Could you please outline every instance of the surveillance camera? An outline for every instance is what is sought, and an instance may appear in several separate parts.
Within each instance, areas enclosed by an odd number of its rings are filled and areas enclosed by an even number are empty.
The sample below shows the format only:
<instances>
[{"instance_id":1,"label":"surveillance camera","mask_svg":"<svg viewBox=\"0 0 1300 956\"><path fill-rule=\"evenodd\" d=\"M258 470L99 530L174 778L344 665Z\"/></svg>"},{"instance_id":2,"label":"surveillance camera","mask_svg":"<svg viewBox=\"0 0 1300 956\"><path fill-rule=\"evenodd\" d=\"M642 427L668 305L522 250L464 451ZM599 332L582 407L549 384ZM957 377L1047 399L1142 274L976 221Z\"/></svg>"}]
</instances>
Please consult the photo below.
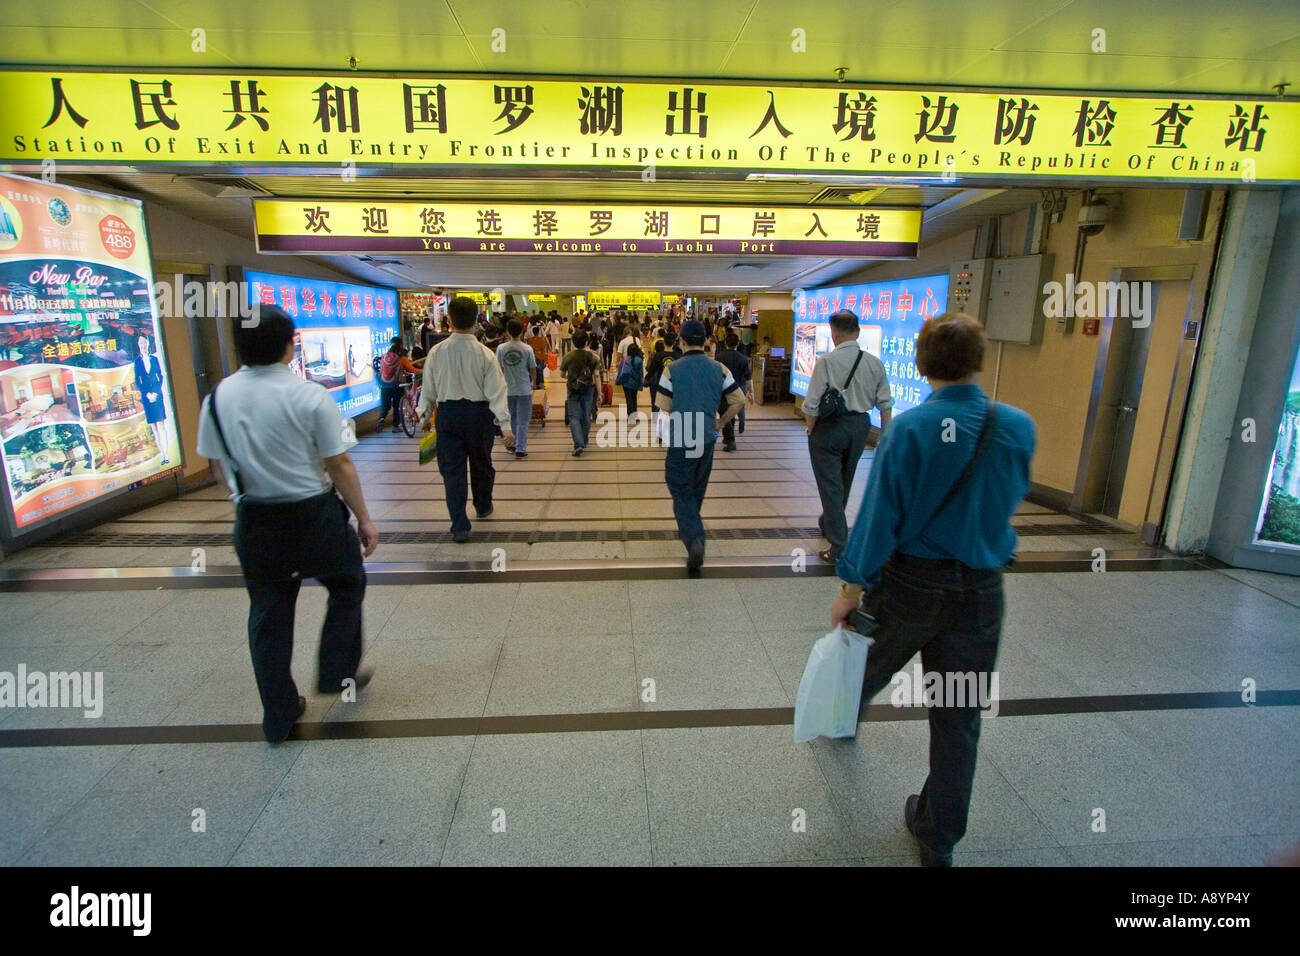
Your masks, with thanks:
<instances>
[{"instance_id":1,"label":"surveillance camera","mask_svg":"<svg viewBox=\"0 0 1300 956\"><path fill-rule=\"evenodd\" d=\"M1099 199L1092 203L1081 205L1078 215L1078 229L1086 235L1091 236L1099 234L1110 220L1111 209L1104 201Z\"/></svg>"}]
</instances>

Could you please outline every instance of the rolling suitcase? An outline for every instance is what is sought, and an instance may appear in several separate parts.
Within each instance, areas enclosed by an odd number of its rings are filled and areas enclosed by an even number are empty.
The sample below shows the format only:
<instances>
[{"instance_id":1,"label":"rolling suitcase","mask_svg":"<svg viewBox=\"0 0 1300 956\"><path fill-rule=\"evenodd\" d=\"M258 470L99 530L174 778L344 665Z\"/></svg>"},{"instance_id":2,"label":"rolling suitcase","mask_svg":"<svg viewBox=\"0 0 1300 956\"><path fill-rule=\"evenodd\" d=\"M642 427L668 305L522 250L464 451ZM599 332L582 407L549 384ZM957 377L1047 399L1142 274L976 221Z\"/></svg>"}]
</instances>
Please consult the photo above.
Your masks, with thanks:
<instances>
[{"instance_id":1,"label":"rolling suitcase","mask_svg":"<svg viewBox=\"0 0 1300 956\"><path fill-rule=\"evenodd\" d=\"M538 389L533 391L532 396L532 409L530 423L540 425L540 427L545 427L546 419L549 414L549 400L545 389Z\"/></svg>"},{"instance_id":2,"label":"rolling suitcase","mask_svg":"<svg viewBox=\"0 0 1300 956\"><path fill-rule=\"evenodd\" d=\"M604 406L609 406L613 404L613 387L609 379L608 373L602 373L601 377L599 405Z\"/></svg>"}]
</instances>

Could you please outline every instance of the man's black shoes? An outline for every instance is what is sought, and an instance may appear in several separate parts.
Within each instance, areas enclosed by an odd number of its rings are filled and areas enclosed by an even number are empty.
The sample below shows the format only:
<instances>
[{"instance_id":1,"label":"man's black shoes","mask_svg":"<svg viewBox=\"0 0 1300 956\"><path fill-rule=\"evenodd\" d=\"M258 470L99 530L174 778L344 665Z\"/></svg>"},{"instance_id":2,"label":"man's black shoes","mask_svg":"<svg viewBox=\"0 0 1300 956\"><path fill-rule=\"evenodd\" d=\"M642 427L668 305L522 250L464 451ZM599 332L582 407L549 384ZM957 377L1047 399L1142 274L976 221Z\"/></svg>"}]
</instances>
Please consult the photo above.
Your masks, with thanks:
<instances>
[{"instance_id":1,"label":"man's black shoes","mask_svg":"<svg viewBox=\"0 0 1300 956\"><path fill-rule=\"evenodd\" d=\"M465 543L469 541L470 536L470 532L466 531L462 532L452 532L452 540L456 543Z\"/></svg>"},{"instance_id":2,"label":"man's black shoes","mask_svg":"<svg viewBox=\"0 0 1300 956\"><path fill-rule=\"evenodd\" d=\"M704 561L705 553L705 545L704 541L697 541L688 544L687 549L688 553L686 565L689 572L694 573L698 572Z\"/></svg>"},{"instance_id":3,"label":"man's black shoes","mask_svg":"<svg viewBox=\"0 0 1300 956\"><path fill-rule=\"evenodd\" d=\"M268 738L268 743L275 745L281 744L292 734L293 728L305 713L307 708L307 702L305 697L299 695L298 702L298 713L293 723L287 731L282 736L277 739Z\"/></svg>"},{"instance_id":4,"label":"man's black shoes","mask_svg":"<svg viewBox=\"0 0 1300 956\"><path fill-rule=\"evenodd\" d=\"M952 867L952 853L940 855L932 851L922 843L916 833L915 824L920 795L914 794L908 797L905 804L905 826L917 841L923 867Z\"/></svg>"}]
</instances>

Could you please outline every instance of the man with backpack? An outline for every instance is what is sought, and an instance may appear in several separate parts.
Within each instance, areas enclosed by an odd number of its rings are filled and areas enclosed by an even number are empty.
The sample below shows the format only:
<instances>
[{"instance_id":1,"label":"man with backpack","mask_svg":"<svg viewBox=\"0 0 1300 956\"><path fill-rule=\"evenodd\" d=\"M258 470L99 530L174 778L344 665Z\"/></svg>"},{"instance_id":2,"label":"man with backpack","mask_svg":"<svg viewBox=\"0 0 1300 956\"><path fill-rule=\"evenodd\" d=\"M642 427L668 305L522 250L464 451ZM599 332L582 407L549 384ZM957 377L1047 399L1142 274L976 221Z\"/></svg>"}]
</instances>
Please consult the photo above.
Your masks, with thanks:
<instances>
[{"instance_id":1,"label":"man with backpack","mask_svg":"<svg viewBox=\"0 0 1300 956\"><path fill-rule=\"evenodd\" d=\"M573 337L574 349L565 356L560 365L560 372L566 376L567 391L565 415L574 442L573 457L579 457L587 447L590 429L593 419L601 360L599 356L586 348L588 337L586 331L577 331Z\"/></svg>"},{"instance_id":2,"label":"man with backpack","mask_svg":"<svg viewBox=\"0 0 1300 956\"><path fill-rule=\"evenodd\" d=\"M376 430L382 429L385 423L389 407L393 408L394 418L392 432L400 432L399 417L401 413L399 406L401 391L401 373L405 371L413 375L417 374L418 368L408 357L408 351L401 341L400 337L394 336L391 341L389 350L379 359L377 372L380 395L380 412Z\"/></svg>"},{"instance_id":3,"label":"man with backpack","mask_svg":"<svg viewBox=\"0 0 1300 956\"><path fill-rule=\"evenodd\" d=\"M751 381L753 376L751 362L739 349L739 337L733 332L728 332L724 342L724 347L718 351L715 359L727 368L746 396L746 400L752 402ZM736 421L739 420L740 430L743 435L745 421L744 416L745 410L743 405L735 419L728 420L722 431L724 452L734 452L736 448Z\"/></svg>"},{"instance_id":4,"label":"man with backpack","mask_svg":"<svg viewBox=\"0 0 1300 956\"><path fill-rule=\"evenodd\" d=\"M859 347L859 319L852 311L844 310L831 315L829 322L834 348L817 360L802 408L806 421L811 462L822 505L819 528L830 544L820 555L823 561L835 562L842 553L848 533L845 510L858 464L865 448L871 425L868 413L874 407L880 410L882 431L891 419L892 398L883 362Z\"/></svg>"}]
</instances>

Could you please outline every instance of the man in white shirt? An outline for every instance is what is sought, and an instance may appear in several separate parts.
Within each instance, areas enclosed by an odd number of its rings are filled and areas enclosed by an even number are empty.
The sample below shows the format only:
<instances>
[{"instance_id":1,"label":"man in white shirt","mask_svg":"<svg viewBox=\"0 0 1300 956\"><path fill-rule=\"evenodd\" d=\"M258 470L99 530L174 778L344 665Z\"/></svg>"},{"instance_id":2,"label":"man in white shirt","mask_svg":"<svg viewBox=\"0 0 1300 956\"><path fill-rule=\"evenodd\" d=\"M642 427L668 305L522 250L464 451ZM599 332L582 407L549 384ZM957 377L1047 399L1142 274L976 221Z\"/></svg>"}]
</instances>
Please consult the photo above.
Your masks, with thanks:
<instances>
[{"instance_id":1,"label":"man in white shirt","mask_svg":"<svg viewBox=\"0 0 1300 956\"><path fill-rule=\"evenodd\" d=\"M883 362L859 347L859 319L853 312L845 310L832 315L829 321L834 349L817 359L802 409L806 420L811 461L823 509L818 525L831 546L819 554L824 561L837 562L848 536L845 510L858 463L865 448L871 425L868 413L874 407L880 410L882 431L891 419L892 399ZM832 421L826 419L824 404L828 387L836 389L843 398L846 413Z\"/></svg>"},{"instance_id":2,"label":"man in white shirt","mask_svg":"<svg viewBox=\"0 0 1300 956\"><path fill-rule=\"evenodd\" d=\"M430 351L425 363L419 414L424 432L431 428L436 411L438 464L444 483L453 540L461 544L469 540L471 525L465 507L471 487L478 519L485 519L492 513L495 471L491 459L495 428L501 428L507 445L513 445L506 380L493 352L477 340L474 334L477 306L471 298L455 297L448 308L453 334ZM469 466L469 482L466 478L466 462Z\"/></svg>"},{"instance_id":3,"label":"man in white shirt","mask_svg":"<svg viewBox=\"0 0 1300 956\"><path fill-rule=\"evenodd\" d=\"M548 340L550 351L558 354L560 350L560 324L552 314L545 326L545 334Z\"/></svg>"},{"instance_id":4,"label":"man in white shirt","mask_svg":"<svg viewBox=\"0 0 1300 956\"><path fill-rule=\"evenodd\" d=\"M629 325L629 327L626 335L617 343L617 358L615 364L616 369L621 368L622 361L626 353L627 349L631 344L639 342L640 334L639 327L635 324Z\"/></svg>"},{"instance_id":5,"label":"man in white shirt","mask_svg":"<svg viewBox=\"0 0 1300 956\"><path fill-rule=\"evenodd\" d=\"M354 429L322 386L299 378L289 367L296 353L293 321L277 307L263 307L256 326L234 325L234 345L243 367L212 390L200 413L197 451L219 467L237 503L234 542L250 599L249 642L256 681L264 710L263 729L269 743L283 742L306 709L291 675L295 605L302 579L316 577L330 593L319 651L318 692L329 693L365 686L371 675L357 673L362 654L362 606L366 582L361 558L374 553L379 535L370 518L349 449L357 444ZM355 532L348 522L348 509L358 518Z\"/></svg>"},{"instance_id":6,"label":"man in white shirt","mask_svg":"<svg viewBox=\"0 0 1300 956\"><path fill-rule=\"evenodd\" d=\"M559 324L559 333L561 344L561 354L567 354L572 346L572 337L573 325L570 319L566 318Z\"/></svg>"}]
</instances>

